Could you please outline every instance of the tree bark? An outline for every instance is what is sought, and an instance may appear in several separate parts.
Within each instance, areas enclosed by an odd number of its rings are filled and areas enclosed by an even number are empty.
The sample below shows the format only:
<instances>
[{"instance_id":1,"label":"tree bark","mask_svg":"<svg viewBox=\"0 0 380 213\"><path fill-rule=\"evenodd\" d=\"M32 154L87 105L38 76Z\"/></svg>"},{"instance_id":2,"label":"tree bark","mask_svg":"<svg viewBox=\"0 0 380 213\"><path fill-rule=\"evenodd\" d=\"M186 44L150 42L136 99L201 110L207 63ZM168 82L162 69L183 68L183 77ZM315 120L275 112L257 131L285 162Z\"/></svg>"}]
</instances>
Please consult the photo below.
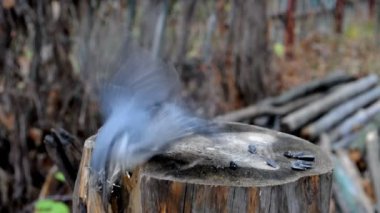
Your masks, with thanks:
<instances>
[{"instance_id":1,"label":"tree bark","mask_svg":"<svg viewBox=\"0 0 380 213\"><path fill-rule=\"evenodd\" d=\"M110 202L102 201L99 191L96 187L89 185L91 151L94 144L94 137L88 139L85 144L80 170L76 183L73 205L74 210L84 212L97 212L105 206L108 211L113 212L119 211L134 212L295 212L328 212L332 182L332 164L326 154L322 152L320 148L306 141L286 134L252 126L234 123L221 124L221 131L215 134L206 136L197 135L185 138L172 145L166 153L155 157L134 171L132 177L127 176L121 177L119 188L111 197ZM285 151L301 151L312 154L315 158L312 169L304 171L296 171L291 169L291 164L294 160L284 156Z\"/></svg>"},{"instance_id":2,"label":"tree bark","mask_svg":"<svg viewBox=\"0 0 380 213\"><path fill-rule=\"evenodd\" d=\"M256 0L246 1L237 0L235 3L237 8L237 11L234 26L235 28L234 41L236 49L235 64L235 68L237 83L243 98L247 104L249 104L265 97L271 91L272 85L268 84L271 74L269 67L269 62L268 37L266 7L267 1Z\"/></svg>"}]
</instances>

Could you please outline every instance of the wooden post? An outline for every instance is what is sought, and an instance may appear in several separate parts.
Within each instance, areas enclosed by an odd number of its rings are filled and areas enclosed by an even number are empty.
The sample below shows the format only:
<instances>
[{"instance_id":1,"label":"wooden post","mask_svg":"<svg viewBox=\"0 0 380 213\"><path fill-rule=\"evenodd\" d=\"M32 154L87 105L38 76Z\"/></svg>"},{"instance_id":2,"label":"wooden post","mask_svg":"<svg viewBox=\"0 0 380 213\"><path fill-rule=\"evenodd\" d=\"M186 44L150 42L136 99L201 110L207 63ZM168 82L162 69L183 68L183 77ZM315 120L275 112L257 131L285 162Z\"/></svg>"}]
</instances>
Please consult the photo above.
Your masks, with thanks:
<instances>
[{"instance_id":1,"label":"wooden post","mask_svg":"<svg viewBox=\"0 0 380 213\"><path fill-rule=\"evenodd\" d=\"M328 156L316 146L304 140L282 133L253 126L234 123L223 123L220 132L207 136L197 135L185 138L172 145L166 153L155 157L134 171L132 177L126 176L121 178L109 201L102 201L98 187L89 184L91 151L94 144L94 137L88 139L85 144L82 160L76 183L73 199L73 207L75 212L102 212L105 206L109 212L118 212L122 211L131 212L328 212L332 183L332 164ZM287 151L301 151L315 157L311 169L303 171L292 170L291 165L297 160L289 158L283 154Z\"/></svg>"},{"instance_id":2,"label":"wooden post","mask_svg":"<svg viewBox=\"0 0 380 213\"><path fill-rule=\"evenodd\" d=\"M344 8L345 0L338 0L336 1L335 16L335 29L336 33L342 33L343 29L343 24L344 12Z\"/></svg>"},{"instance_id":3,"label":"wooden post","mask_svg":"<svg viewBox=\"0 0 380 213\"><path fill-rule=\"evenodd\" d=\"M296 4L296 0L288 0L287 6L286 17L286 30L285 39L286 51L286 55L288 58L292 58L293 56L293 51L295 39L295 16Z\"/></svg>"}]
</instances>

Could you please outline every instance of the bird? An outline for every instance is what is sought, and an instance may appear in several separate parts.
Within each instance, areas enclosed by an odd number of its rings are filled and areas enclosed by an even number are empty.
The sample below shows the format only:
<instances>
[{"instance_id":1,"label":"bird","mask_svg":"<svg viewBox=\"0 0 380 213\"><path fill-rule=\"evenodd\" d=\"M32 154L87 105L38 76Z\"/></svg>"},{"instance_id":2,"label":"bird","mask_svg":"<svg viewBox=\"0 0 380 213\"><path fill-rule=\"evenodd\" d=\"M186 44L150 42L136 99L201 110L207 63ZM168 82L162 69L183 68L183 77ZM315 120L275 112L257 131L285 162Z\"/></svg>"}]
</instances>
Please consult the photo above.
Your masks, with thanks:
<instances>
[{"instance_id":1,"label":"bird","mask_svg":"<svg viewBox=\"0 0 380 213\"><path fill-rule=\"evenodd\" d=\"M119 54L111 66L110 74L104 79L99 92L99 102L104 121L96 136L91 162L90 169L96 180L92 182L98 184L103 192L103 199L107 199L114 183L122 173L134 171L132 170L147 161L154 156L162 153L172 144L179 139L193 134L204 133L211 129L207 127L212 125L209 120L197 116L187 108L185 103L181 97L181 83L178 74L175 69L158 58L153 57L149 52L131 42L125 42Z\"/></svg>"}]
</instances>

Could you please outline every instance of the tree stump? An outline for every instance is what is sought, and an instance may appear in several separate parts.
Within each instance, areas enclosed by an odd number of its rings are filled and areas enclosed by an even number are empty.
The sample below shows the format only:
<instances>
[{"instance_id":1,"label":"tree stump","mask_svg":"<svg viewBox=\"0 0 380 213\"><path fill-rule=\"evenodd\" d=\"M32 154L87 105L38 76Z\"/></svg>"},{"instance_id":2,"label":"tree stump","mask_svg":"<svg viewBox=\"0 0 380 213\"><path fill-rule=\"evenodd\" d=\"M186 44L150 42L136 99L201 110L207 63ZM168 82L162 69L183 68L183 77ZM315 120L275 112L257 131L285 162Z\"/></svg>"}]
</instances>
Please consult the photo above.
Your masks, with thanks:
<instances>
[{"instance_id":1,"label":"tree stump","mask_svg":"<svg viewBox=\"0 0 380 213\"><path fill-rule=\"evenodd\" d=\"M328 212L332 185L332 164L328 156L317 146L299 138L270 130L253 126L235 123L223 123L221 131L208 136L198 135L184 138L173 144L165 154L153 157L150 161L136 169L131 177L127 175L121 177L120 183L115 189L109 201L102 201L97 188L89 185L89 164L94 143L94 136L88 139L83 150L82 160L76 182L73 207L76 212L104 212L104 207L111 212L260 212ZM310 160L312 167L303 171L295 170L297 159L285 156L287 151L295 153L304 153L305 160Z\"/></svg>"}]
</instances>

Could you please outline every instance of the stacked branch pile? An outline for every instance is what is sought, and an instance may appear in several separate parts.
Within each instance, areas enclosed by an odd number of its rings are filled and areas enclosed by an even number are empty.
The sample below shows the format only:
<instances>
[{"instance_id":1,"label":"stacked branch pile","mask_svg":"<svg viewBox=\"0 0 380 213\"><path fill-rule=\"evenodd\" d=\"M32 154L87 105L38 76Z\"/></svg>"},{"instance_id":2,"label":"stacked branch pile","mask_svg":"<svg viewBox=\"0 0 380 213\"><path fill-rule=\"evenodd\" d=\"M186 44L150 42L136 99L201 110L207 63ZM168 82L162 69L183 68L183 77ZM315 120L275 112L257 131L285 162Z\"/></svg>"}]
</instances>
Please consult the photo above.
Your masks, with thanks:
<instances>
[{"instance_id":1,"label":"stacked branch pile","mask_svg":"<svg viewBox=\"0 0 380 213\"><path fill-rule=\"evenodd\" d=\"M373 212L380 204L380 172L375 169L380 162L378 132L380 128L380 90L379 77L374 74L358 77L349 75L339 71L321 79L315 80L294 88L277 97L270 98L255 105L216 117L217 120L247 122L286 132L312 141L319 144L330 154L335 166L334 184L334 199L339 209L343 212Z\"/></svg>"}]
</instances>

